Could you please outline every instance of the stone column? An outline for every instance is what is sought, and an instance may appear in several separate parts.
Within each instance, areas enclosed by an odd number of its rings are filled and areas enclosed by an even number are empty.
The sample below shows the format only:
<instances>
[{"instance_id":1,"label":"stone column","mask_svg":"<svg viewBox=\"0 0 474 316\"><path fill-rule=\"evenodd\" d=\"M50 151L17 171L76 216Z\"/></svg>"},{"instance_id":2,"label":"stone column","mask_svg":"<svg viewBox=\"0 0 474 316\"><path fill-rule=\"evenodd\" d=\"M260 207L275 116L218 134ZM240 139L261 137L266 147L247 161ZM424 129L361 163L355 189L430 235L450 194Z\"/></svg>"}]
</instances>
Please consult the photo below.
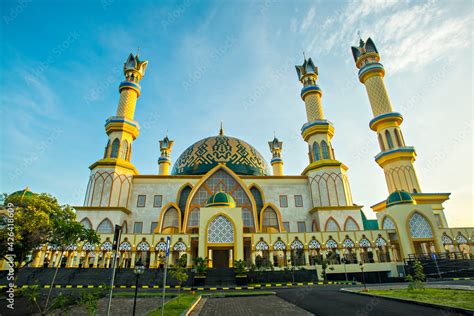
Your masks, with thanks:
<instances>
[{"instance_id":1,"label":"stone column","mask_svg":"<svg viewBox=\"0 0 474 316\"><path fill-rule=\"evenodd\" d=\"M230 249L229 252L229 267L232 268L234 264L233 263L233 249Z\"/></svg>"},{"instance_id":2,"label":"stone column","mask_svg":"<svg viewBox=\"0 0 474 316\"><path fill-rule=\"evenodd\" d=\"M39 263L38 267L42 267L43 266L46 254L46 251L42 250L41 249L41 254L39 259Z\"/></svg>"},{"instance_id":3,"label":"stone column","mask_svg":"<svg viewBox=\"0 0 474 316\"><path fill-rule=\"evenodd\" d=\"M100 252L95 252L94 255L95 255L94 258L93 268L97 268L99 258Z\"/></svg>"},{"instance_id":4,"label":"stone column","mask_svg":"<svg viewBox=\"0 0 474 316\"><path fill-rule=\"evenodd\" d=\"M274 260L273 251L269 251L269 260L271 264L274 268L275 264L274 266Z\"/></svg>"},{"instance_id":5,"label":"stone column","mask_svg":"<svg viewBox=\"0 0 474 316\"><path fill-rule=\"evenodd\" d=\"M134 268L135 266L136 253L134 250L132 253L131 260L131 264L130 268Z\"/></svg>"},{"instance_id":6,"label":"stone column","mask_svg":"<svg viewBox=\"0 0 474 316\"><path fill-rule=\"evenodd\" d=\"M305 249L304 252L305 262L305 266L310 266L310 262L309 257L310 259L309 252L310 252L309 249Z\"/></svg>"},{"instance_id":7,"label":"stone column","mask_svg":"<svg viewBox=\"0 0 474 316\"><path fill-rule=\"evenodd\" d=\"M208 263L208 267L211 268L213 267L212 256L212 249L209 249L208 252L208 257L209 261Z\"/></svg>"},{"instance_id":8,"label":"stone column","mask_svg":"<svg viewBox=\"0 0 474 316\"><path fill-rule=\"evenodd\" d=\"M255 264L256 260L256 251L252 250L251 253L251 260L252 264Z\"/></svg>"},{"instance_id":9,"label":"stone column","mask_svg":"<svg viewBox=\"0 0 474 316\"><path fill-rule=\"evenodd\" d=\"M187 253L187 267L192 267L193 263L192 253L193 252L189 251Z\"/></svg>"}]
</instances>

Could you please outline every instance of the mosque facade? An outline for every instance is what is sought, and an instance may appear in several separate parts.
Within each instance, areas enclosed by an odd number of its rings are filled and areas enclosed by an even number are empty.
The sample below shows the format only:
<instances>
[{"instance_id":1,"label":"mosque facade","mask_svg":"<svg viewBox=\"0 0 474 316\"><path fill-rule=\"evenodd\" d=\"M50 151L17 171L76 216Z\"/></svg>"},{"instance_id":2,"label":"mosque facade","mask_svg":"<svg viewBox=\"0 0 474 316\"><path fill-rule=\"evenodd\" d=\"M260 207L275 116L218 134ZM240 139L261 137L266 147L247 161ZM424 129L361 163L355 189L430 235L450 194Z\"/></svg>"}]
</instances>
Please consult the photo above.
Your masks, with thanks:
<instances>
[{"instance_id":1,"label":"mosque facade","mask_svg":"<svg viewBox=\"0 0 474 316\"><path fill-rule=\"evenodd\" d=\"M161 140L157 174L140 174L132 162L132 144L139 135L139 123L134 118L137 101L141 93L140 82L145 75L148 63L131 53L124 65L124 81L119 85L120 97L116 113L105 121L105 129L108 139L102 157L89 167L91 171L83 206L75 206L78 218L84 226L97 230L101 237L101 244L70 245L62 266L99 268L110 267L114 226L120 224L122 231L118 252L118 267L132 268L139 258L149 268L159 268L165 263L166 237L171 237L171 254L168 259L171 265L184 255L190 267L196 257L207 258L209 267L216 268L232 267L236 259L280 270L290 265L319 269L324 259L335 268L329 273L359 272L359 263L364 263L365 271L379 271L395 277L403 275L403 259L414 254L446 253L471 258L474 228L450 228L446 220L443 203L449 199L450 193L423 192L415 168L416 151L404 138L402 130L403 116L394 110L384 82L385 70L374 42L370 38L351 49L361 84L365 86L373 115L368 125L378 140L380 148L375 160L385 174L388 196L371 207L377 218L367 219L360 205L352 197L347 165L337 159L332 143L335 130L333 123L324 114L322 99L323 93L318 84L318 69L310 57L296 67L297 78L302 84L301 95L306 111L306 119L301 129L301 136L308 146L307 167L298 175L286 175L284 171L283 142L276 138L268 142L270 163L251 145L241 139L227 135L222 127L217 135L202 139L189 146L173 164L170 157L174 142L167 137ZM56 266L60 257L54 248L46 246L35 253L33 266Z\"/></svg>"}]
</instances>

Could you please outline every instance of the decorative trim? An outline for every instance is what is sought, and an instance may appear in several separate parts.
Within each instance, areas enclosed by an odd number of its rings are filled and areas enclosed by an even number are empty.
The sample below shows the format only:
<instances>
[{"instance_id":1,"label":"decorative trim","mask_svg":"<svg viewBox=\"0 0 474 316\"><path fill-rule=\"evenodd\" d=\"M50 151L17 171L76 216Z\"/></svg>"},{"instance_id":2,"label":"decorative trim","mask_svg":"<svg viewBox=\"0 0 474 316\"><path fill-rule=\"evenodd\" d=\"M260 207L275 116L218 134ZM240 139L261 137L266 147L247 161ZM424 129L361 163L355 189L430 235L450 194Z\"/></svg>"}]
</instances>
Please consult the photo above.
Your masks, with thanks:
<instances>
[{"instance_id":1,"label":"decorative trim","mask_svg":"<svg viewBox=\"0 0 474 316\"><path fill-rule=\"evenodd\" d=\"M305 175L310 171L322 168L329 167L338 167L346 171L348 170L348 167L344 164L343 163L336 160L328 159L321 159L323 160L314 161L303 170L302 175Z\"/></svg>"},{"instance_id":2,"label":"decorative trim","mask_svg":"<svg viewBox=\"0 0 474 316\"><path fill-rule=\"evenodd\" d=\"M128 208L124 207L106 207L96 206L98 207L90 206L72 206L75 210L84 211L119 211L129 215L132 213Z\"/></svg>"},{"instance_id":3,"label":"decorative trim","mask_svg":"<svg viewBox=\"0 0 474 316\"><path fill-rule=\"evenodd\" d=\"M401 125L403 121L403 117L400 113L396 112L391 112L389 113L385 113L375 117L369 123L369 127L374 131L378 131L378 126L382 124L383 123L392 122L394 127Z\"/></svg>"}]
</instances>

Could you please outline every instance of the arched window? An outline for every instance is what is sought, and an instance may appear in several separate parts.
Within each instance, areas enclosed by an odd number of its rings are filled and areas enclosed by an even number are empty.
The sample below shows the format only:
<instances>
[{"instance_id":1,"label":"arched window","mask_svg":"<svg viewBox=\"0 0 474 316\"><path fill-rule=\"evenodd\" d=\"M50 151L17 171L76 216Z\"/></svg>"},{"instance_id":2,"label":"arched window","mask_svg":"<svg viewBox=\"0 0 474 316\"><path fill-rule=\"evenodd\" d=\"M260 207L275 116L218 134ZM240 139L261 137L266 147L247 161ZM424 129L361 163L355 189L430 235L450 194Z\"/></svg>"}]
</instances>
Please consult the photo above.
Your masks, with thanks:
<instances>
[{"instance_id":1,"label":"arched window","mask_svg":"<svg viewBox=\"0 0 474 316\"><path fill-rule=\"evenodd\" d=\"M80 222L85 229L92 229L92 225L89 219L87 218L83 218L85 219L81 220L81 222Z\"/></svg>"},{"instance_id":2,"label":"arched window","mask_svg":"<svg viewBox=\"0 0 474 316\"><path fill-rule=\"evenodd\" d=\"M108 140L107 144L104 151L104 158L106 158L108 153L110 144L110 140Z\"/></svg>"},{"instance_id":3,"label":"arched window","mask_svg":"<svg viewBox=\"0 0 474 316\"><path fill-rule=\"evenodd\" d=\"M261 211L263 206L263 200L262 195L260 191L257 187L253 186L250 190L251 193L256 203L256 207L258 216L260 216Z\"/></svg>"},{"instance_id":4,"label":"arched window","mask_svg":"<svg viewBox=\"0 0 474 316\"><path fill-rule=\"evenodd\" d=\"M428 222L425 217L418 213L414 213L410 219L409 221L409 225L410 233L412 238L431 238L434 236L433 235L430 224Z\"/></svg>"},{"instance_id":5,"label":"arched window","mask_svg":"<svg viewBox=\"0 0 474 316\"><path fill-rule=\"evenodd\" d=\"M128 228L127 221L124 221L122 224L122 233L126 233L125 234L128 232Z\"/></svg>"},{"instance_id":6,"label":"arched window","mask_svg":"<svg viewBox=\"0 0 474 316\"><path fill-rule=\"evenodd\" d=\"M396 229L394 222L389 217L385 217L382 224L382 229L387 230Z\"/></svg>"},{"instance_id":7,"label":"arched window","mask_svg":"<svg viewBox=\"0 0 474 316\"><path fill-rule=\"evenodd\" d=\"M179 222L177 209L173 207L170 207L165 213L163 217L161 231L162 229L162 233L176 233L178 230Z\"/></svg>"},{"instance_id":8,"label":"arched window","mask_svg":"<svg viewBox=\"0 0 474 316\"><path fill-rule=\"evenodd\" d=\"M103 234L112 233L113 231L113 226L110 220L108 219L104 219L99 225L97 229L97 233L105 233Z\"/></svg>"},{"instance_id":9,"label":"arched window","mask_svg":"<svg viewBox=\"0 0 474 316\"><path fill-rule=\"evenodd\" d=\"M187 185L180 191L178 201L178 206L183 214L184 214L187 200L192 189L189 185Z\"/></svg>"},{"instance_id":10,"label":"arched window","mask_svg":"<svg viewBox=\"0 0 474 316\"><path fill-rule=\"evenodd\" d=\"M400 133L398 129L396 129L394 130L395 136L395 137L398 147L402 147L403 145L401 140Z\"/></svg>"},{"instance_id":11,"label":"arched window","mask_svg":"<svg viewBox=\"0 0 474 316\"><path fill-rule=\"evenodd\" d=\"M321 143L322 158L325 159L329 159L329 154L328 147L327 143L323 140Z\"/></svg>"},{"instance_id":12,"label":"arched window","mask_svg":"<svg viewBox=\"0 0 474 316\"><path fill-rule=\"evenodd\" d=\"M313 145L313 153L314 161L320 160L320 151L319 144L316 142L314 142Z\"/></svg>"},{"instance_id":13,"label":"arched window","mask_svg":"<svg viewBox=\"0 0 474 316\"><path fill-rule=\"evenodd\" d=\"M326 223L326 231L338 231L340 230L339 226L336 221L332 218L330 218Z\"/></svg>"},{"instance_id":14,"label":"arched window","mask_svg":"<svg viewBox=\"0 0 474 316\"><path fill-rule=\"evenodd\" d=\"M381 149L381 151L385 151L385 148L382 137L379 133L378 136L379 145Z\"/></svg>"},{"instance_id":15,"label":"arched window","mask_svg":"<svg viewBox=\"0 0 474 316\"><path fill-rule=\"evenodd\" d=\"M118 138L117 138L113 141L110 157L112 158L116 158L118 157L118 153L120 145L120 142Z\"/></svg>"},{"instance_id":16,"label":"arched window","mask_svg":"<svg viewBox=\"0 0 474 316\"><path fill-rule=\"evenodd\" d=\"M125 140L123 140L121 149L120 154L120 158L124 159L125 160L127 159L128 149L128 142Z\"/></svg>"},{"instance_id":17,"label":"arched window","mask_svg":"<svg viewBox=\"0 0 474 316\"><path fill-rule=\"evenodd\" d=\"M393 149L393 143L390 132L388 131L390 130L386 130L385 133L386 138L388 147L389 149Z\"/></svg>"},{"instance_id":18,"label":"arched window","mask_svg":"<svg viewBox=\"0 0 474 316\"><path fill-rule=\"evenodd\" d=\"M344 230L347 231L354 231L359 230L359 228L357 224L353 219L354 218L349 217L346 221Z\"/></svg>"},{"instance_id":19,"label":"arched window","mask_svg":"<svg viewBox=\"0 0 474 316\"><path fill-rule=\"evenodd\" d=\"M262 227L264 232L278 232L279 228L277 215L276 213L272 208L268 207L264 211L262 222Z\"/></svg>"}]
</instances>

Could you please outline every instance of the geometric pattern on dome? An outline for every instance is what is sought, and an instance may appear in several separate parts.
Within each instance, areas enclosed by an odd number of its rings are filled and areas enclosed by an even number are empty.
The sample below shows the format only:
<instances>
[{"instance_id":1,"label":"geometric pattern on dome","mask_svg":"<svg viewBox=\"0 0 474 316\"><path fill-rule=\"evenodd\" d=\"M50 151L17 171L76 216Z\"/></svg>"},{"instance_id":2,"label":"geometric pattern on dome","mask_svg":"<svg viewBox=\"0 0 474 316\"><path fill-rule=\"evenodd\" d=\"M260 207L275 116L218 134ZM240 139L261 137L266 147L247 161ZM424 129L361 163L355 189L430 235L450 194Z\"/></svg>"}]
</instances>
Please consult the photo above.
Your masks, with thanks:
<instances>
[{"instance_id":1,"label":"geometric pattern on dome","mask_svg":"<svg viewBox=\"0 0 474 316\"><path fill-rule=\"evenodd\" d=\"M260 241L256 244L255 249L258 251L264 251L269 249L269 247L267 243L262 240Z\"/></svg>"},{"instance_id":2,"label":"geometric pattern on dome","mask_svg":"<svg viewBox=\"0 0 474 316\"><path fill-rule=\"evenodd\" d=\"M369 240L365 238L362 238L359 242L359 247L366 248L372 247L371 246L371 244Z\"/></svg>"},{"instance_id":3,"label":"geometric pattern on dome","mask_svg":"<svg viewBox=\"0 0 474 316\"><path fill-rule=\"evenodd\" d=\"M279 240L274 243L273 248L275 250L284 250L286 249L286 245L283 241Z\"/></svg>"},{"instance_id":4,"label":"geometric pattern on dome","mask_svg":"<svg viewBox=\"0 0 474 316\"><path fill-rule=\"evenodd\" d=\"M136 250L139 251L148 251L150 250L150 246L146 241L142 241L137 245Z\"/></svg>"},{"instance_id":5,"label":"geometric pattern on dome","mask_svg":"<svg viewBox=\"0 0 474 316\"><path fill-rule=\"evenodd\" d=\"M441 238L442 244L445 245L452 245L453 243L452 239L448 236L446 235L442 235Z\"/></svg>"},{"instance_id":6,"label":"geometric pattern on dome","mask_svg":"<svg viewBox=\"0 0 474 316\"><path fill-rule=\"evenodd\" d=\"M234 243L234 229L233 225L225 216L219 215L209 224L208 231L208 243Z\"/></svg>"},{"instance_id":7,"label":"geometric pattern on dome","mask_svg":"<svg viewBox=\"0 0 474 316\"><path fill-rule=\"evenodd\" d=\"M227 172L221 169L212 174L199 188L193 197L190 203L191 207L204 207L212 194L217 193L221 191L229 193L235 201L237 208L247 209L252 213L253 208L249 197L240 184ZM245 227L248 224L254 225L253 220L253 214L252 217L252 223L246 220Z\"/></svg>"},{"instance_id":8,"label":"geometric pattern on dome","mask_svg":"<svg viewBox=\"0 0 474 316\"><path fill-rule=\"evenodd\" d=\"M320 249L321 247L320 243L316 240L315 239L311 240L308 244L308 248L311 249Z\"/></svg>"},{"instance_id":9,"label":"geometric pattern on dome","mask_svg":"<svg viewBox=\"0 0 474 316\"><path fill-rule=\"evenodd\" d=\"M295 240L291 243L290 248L293 249L304 249L304 245L299 240Z\"/></svg>"},{"instance_id":10,"label":"geometric pattern on dome","mask_svg":"<svg viewBox=\"0 0 474 316\"><path fill-rule=\"evenodd\" d=\"M468 242L467 238L460 233L458 233L457 237L456 235L456 240L458 244L467 244Z\"/></svg>"},{"instance_id":11,"label":"geometric pattern on dome","mask_svg":"<svg viewBox=\"0 0 474 316\"><path fill-rule=\"evenodd\" d=\"M131 251L132 249L132 247L130 243L126 241L125 241L121 243L119 247L119 251Z\"/></svg>"},{"instance_id":12,"label":"geometric pattern on dome","mask_svg":"<svg viewBox=\"0 0 474 316\"><path fill-rule=\"evenodd\" d=\"M113 247L111 242L110 241L106 241L100 246L100 250L103 251L112 251L112 249Z\"/></svg>"},{"instance_id":13,"label":"geometric pattern on dome","mask_svg":"<svg viewBox=\"0 0 474 316\"><path fill-rule=\"evenodd\" d=\"M410 218L409 223L410 234L412 238L432 238L433 234L430 226L426 219L421 215L418 213L416 213Z\"/></svg>"},{"instance_id":14,"label":"geometric pattern on dome","mask_svg":"<svg viewBox=\"0 0 474 316\"><path fill-rule=\"evenodd\" d=\"M181 252L185 252L187 250L187 246L182 242L178 242L174 245L173 250L176 251Z\"/></svg>"},{"instance_id":15,"label":"geometric pattern on dome","mask_svg":"<svg viewBox=\"0 0 474 316\"><path fill-rule=\"evenodd\" d=\"M237 174L248 175L255 175L260 176L269 174L267 165L262 155L253 147L247 143L239 139L222 135L218 135L203 139L193 144L184 151L177 160L173 167L172 172L173 175L201 175L206 173L220 163L223 163Z\"/></svg>"},{"instance_id":16,"label":"geometric pattern on dome","mask_svg":"<svg viewBox=\"0 0 474 316\"><path fill-rule=\"evenodd\" d=\"M387 245L387 242L382 237L378 237L375 242L376 247L383 247Z\"/></svg>"},{"instance_id":17,"label":"geometric pattern on dome","mask_svg":"<svg viewBox=\"0 0 474 316\"><path fill-rule=\"evenodd\" d=\"M337 242L332 239L329 239L326 243L326 248L332 249L337 248L338 248L338 246Z\"/></svg>"},{"instance_id":18,"label":"geometric pattern on dome","mask_svg":"<svg viewBox=\"0 0 474 316\"><path fill-rule=\"evenodd\" d=\"M155 250L159 252L163 252L166 251L167 246L165 242L161 241L162 242L157 243L155 247Z\"/></svg>"},{"instance_id":19,"label":"geometric pattern on dome","mask_svg":"<svg viewBox=\"0 0 474 316\"><path fill-rule=\"evenodd\" d=\"M355 221L351 218L349 218L346 223L345 228L346 231L354 231L359 230L359 229Z\"/></svg>"},{"instance_id":20,"label":"geometric pattern on dome","mask_svg":"<svg viewBox=\"0 0 474 316\"><path fill-rule=\"evenodd\" d=\"M346 248L354 248L355 246L354 242L350 239L346 238L343 242L343 247Z\"/></svg>"},{"instance_id":21,"label":"geometric pattern on dome","mask_svg":"<svg viewBox=\"0 0 474 316\"><path fill-rule=\"evenodd\" d=\"M388 217L385 217L384 221L383 219L383 224L382 229L387 230L392 229L396 229L395 226L395 225L392 220Z\"/></svg>"}]
</instances>

